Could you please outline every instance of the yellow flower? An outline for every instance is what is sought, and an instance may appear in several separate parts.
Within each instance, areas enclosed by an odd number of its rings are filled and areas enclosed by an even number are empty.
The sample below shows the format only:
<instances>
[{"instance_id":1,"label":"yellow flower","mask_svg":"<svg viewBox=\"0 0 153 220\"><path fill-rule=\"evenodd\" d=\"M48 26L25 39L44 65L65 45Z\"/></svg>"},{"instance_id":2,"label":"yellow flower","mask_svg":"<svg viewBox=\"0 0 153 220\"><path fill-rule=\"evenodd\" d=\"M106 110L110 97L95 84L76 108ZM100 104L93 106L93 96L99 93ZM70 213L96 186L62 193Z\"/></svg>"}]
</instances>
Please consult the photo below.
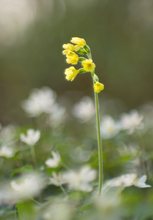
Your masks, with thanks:
<instances>
[{"instance_id":1,"label":"yellow flower","mask_svg":"<svg viewBox=\"0 0 153 220\"><path fill-rule=\"evenodd\" d=\"M65 70L65 76L66 80L71 81L73 81L78 74L79 73L79 69L78 71L75 67L72 66L66 69Z\"/></svg>"},{"instance_id":2,"label":"yellow flower","mask_svg":"<svg viewBox=\"0 0 153 220\"><path fill-rule=\"evenodd\" d=\"M87 72L93 72L95 69L95 65L92 60L93 59L87 59L83 61L82 60L82 65L84 70Z\"/></svg>"},{"instance_id":3,"label":"yellow flower","mask_svg":"<svg viewBox=\"0 0 153 220\"><path fill-rule=\"evenodd\" d=\"M77 45L81 47L84 47L86 45L86 41L82 38L76 37L72 37L71 42L72 43Z\"/></svg>"},{"instance_id":4,"label":"yellow flower","mask_svg":"<svg viewBox=\"0 0 153 220\"><path fill-rule=\"evenodd\" d=\"M100 93L103 89L104 91L104 84L101 83L97 81L96 83L95 81L93 88L94 88L94 92L96 93Z\"/></svg>"},{"instance_id":5,"label":"yellow flower","mask_svg":"<svg viewBox=\"0 0 153 220\"><path fill-rule=\"evenodd\" d=\"M63 49L64 49L62 53L64 54L62 55L66 55L70 52L75 50L75 46L73 44L69 43L65 44L63 44Z\"/></svg>"},{"instance_id":6,"label":"yellow flower","mask_svg":"<svg viewBox=\"0 0 153 220\"><path fill-rule=\"evenodd\" d=\"M78 63L79 59L78 55L74 52L72 51L68 51L66 54L66 62L69 64L76 65Z\"/></svg>"},{"instance_id":7,"label":"yellow flower","mask_svg":"<svg viewBox=\"0 0 153 220\"><path fill-rule=\"evenodd\" d=\"M74 49L74 45L70 43L66 43L68 44L63 44L63 49L73 51Z\"/></svg>"}]
</instances>

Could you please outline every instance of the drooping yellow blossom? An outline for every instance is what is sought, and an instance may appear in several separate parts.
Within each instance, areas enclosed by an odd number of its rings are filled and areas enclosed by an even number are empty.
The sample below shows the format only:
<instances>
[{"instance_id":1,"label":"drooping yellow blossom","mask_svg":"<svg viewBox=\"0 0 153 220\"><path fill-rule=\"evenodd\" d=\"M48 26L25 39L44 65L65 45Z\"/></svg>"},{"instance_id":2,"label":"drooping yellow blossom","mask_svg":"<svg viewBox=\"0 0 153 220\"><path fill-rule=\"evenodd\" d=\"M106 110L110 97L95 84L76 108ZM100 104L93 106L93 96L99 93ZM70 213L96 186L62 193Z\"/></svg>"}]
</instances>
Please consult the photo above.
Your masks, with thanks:
<instances>
[{"instance_id":1,"label":"drooping yellow blossom","mask_svg":"<svg viewBox=\"0 0 153 220\"><path fill-rule=\"evenodd\" d=\"M79 69L78 71L75 67L72 66L66 69L65 70L64 74L65 72L65 76L66 80L71 81L73 81L78 74L79 73Z\"/></svg>"},{"instance_id":2,"label":"drooping yellow blossom","mask_svg":"<svg viewBox=\"0 0 153 220\"><path fill-rule=\"evenodd\" d=\"M64 49L62 53L64 54L62 55L67 55L70 51L74 51L75 50L75 46L73 44L69 43L65 44L63 44L63 49Z\"/></svg>"},{"instance_id":3,"label":"drooping yellow blossom","mask_svg":"<svg viewBox=\"0 0 153 220\"><path fill-rule=\"evenodd\" d=\"M71 42L72 43L77 45L81 47L83 47L87 44L86 43L85 39L77 37L72 37Z\"/></svg>"},{"instance_id":4,"label":"drooping yellow blossom","mask_svg":"<svg viewBox=\"0 0 153 220\"><path fill-rule=\"evenodd\" d=\"M79 56L74 52L72 51L68 51L66 54L66 62L69 64L76 65L77 64L79 60Z\"/></svg>"},{"instance_id":5,"label":"drooping yellow blossom","mask_svg":"<svg viewBox=\"0 0 153 220\"><path fill-rule=\"evenodd\" d=\"M68 44L63 44L63 49L73 51L74 49L74 45L70 43L66 43Z\"/></svg>"},{"instance_id":6,"label":"drooping yellow blossom","mask_svg":"<svg viewBox=\"0 0 153 220\"><path fill-rule=\"evenodd\" d=\"M94 92L96 93L100 93L103 89L104 91L104 84L101 83L97 81L96 83L95 81L93 88L94 88Z\"/></svg>"},{"instance_id":7,"label":"drooping yellow blossom","mask_svg":"<svg viewBox=\"0 0 153 220\"><path fill-rule=\"evenodd\" d=\"M87 72L93 72L95 69L95 65L93 61L91 60L93 59L87 59L83 61L82 60L82 65L84 70Z\"/></svg>"}]
</instances>

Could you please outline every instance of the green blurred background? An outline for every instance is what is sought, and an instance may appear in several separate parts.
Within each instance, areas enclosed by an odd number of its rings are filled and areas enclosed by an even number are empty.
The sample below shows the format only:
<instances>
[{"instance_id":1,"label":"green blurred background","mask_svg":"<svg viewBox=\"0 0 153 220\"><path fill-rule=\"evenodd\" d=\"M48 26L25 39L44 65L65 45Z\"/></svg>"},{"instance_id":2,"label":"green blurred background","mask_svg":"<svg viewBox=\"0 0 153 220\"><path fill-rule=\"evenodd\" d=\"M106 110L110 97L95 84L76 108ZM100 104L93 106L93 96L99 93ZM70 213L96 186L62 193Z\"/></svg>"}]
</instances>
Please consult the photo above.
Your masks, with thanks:
<instances>
[{"instance_id":1,"label":"green blurred background","mask_svg":"<svg viewBox=\"0 0 153 220\"><path fill-rule=\"evenodd\" d=\"M64 78L63 72L66 67L65 59L62 55L62 44L69 41L72 36L84 37L92 49L93 56L97 67L97 72L100 76L101 81L105 84L105 89L104 96L120 100L130 109L152 101L153 97L153 72L153 5L153 1L147 0L68 0L12 0L0 0L0 28L1 32L0 37L0 98L1 102L0 113L0 122L7 123L17 121L22 121L23 112L20 106L21 101L27 97L33 88L39 88L43 86L49 86L56 91L58 95L65 95L78 92L82 95L92 95L90 77L84 76L80 76L72 83L67 82Z\"/></svg>"}]
</instances>

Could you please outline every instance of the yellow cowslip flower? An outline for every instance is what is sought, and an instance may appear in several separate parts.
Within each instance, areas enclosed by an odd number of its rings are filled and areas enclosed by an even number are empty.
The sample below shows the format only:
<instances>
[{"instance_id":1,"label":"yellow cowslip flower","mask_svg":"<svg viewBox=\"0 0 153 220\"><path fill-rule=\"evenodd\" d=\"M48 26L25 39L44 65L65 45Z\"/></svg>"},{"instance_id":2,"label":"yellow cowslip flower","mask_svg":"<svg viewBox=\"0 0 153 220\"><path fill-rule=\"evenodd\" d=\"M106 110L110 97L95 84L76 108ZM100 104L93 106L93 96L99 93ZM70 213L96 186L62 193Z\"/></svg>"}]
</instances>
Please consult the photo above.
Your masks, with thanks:
<instances>
[{"instance_id":1,"label":"yellow cowslip flower","mask_svg":"<svg viewBox=\"0 0 153 220\"><path fill-rule=\"evenodd\" d=\"M93 86L95 94L96 93L100 93L103 89L104 91L104 84L101 83L97 81L98 82L95 82Z\"/></svg>"},{"instance_id":2,"label":"yellow cowslip flower","mask_svg":"<svg viewBox=\"0 0 153 220\"><path fill-rule=\"evenodd\" d=\"M66 54L66 62L69 64L76 65L77 64L79 60L79 56L74 52L72 51L68 51Z\"/></svg>"},{"instance_id":3,"label":"yellow cowslip flower","mask_svg":"<svg viewBox=\"0 0 153 220\"><path fill-rule=\"evenodd\" d=\"M64 49L62 53L64 54L62 55L67 55L70 51L74 51L75 50L75 46L73 44L69 43L65 44L63 44L63 49Z\"/></svg>"},{"instance_id":4,"label":"yellow cowslip flower","mask_svg":"<svg viewBox=\"0 0 153 220\"><path fill-rule=\"evenodd\" d=\"M79 72L80 71L76 69L76 68L72 66L70 67L64 70L66 71L64 72L66 80L71 81L73 81L75 79Z\"/></svg>"},{"instance_id":5,"label":"yellow cowslip flower","mask_svg":"<svg viewBox=\"0 0 153 220\"><path fill-rule=\"evenodd\" d=\"M84 47L86 45L86 41L82 38L76 37L72 37L71 42L72 43L77 45L81 47Z\"/></svg>"},{"instance_id":6,"label":"yellow cowslip flower","mask_svg":"<svg viewBox=\"0 0 153 220\"><path fill-rule=\"evenodd\" d=\"M66 43L68 44L63 44L63 49L73 51L74 49L74 45L70 43Z\"/></svg>"},{"instance_id":7,"label":"yellow cowslip flower","mask_svg":"<svg viewBox=\"0 0 153 220\"><path fill-rule=\"evenodd\" d=\"M84 70L87 72L93 72L95 70L95 66L97 66L93 63L92 59L87 59L83 61L82 60L82 65Z\"/></svg>"}]
</instances>

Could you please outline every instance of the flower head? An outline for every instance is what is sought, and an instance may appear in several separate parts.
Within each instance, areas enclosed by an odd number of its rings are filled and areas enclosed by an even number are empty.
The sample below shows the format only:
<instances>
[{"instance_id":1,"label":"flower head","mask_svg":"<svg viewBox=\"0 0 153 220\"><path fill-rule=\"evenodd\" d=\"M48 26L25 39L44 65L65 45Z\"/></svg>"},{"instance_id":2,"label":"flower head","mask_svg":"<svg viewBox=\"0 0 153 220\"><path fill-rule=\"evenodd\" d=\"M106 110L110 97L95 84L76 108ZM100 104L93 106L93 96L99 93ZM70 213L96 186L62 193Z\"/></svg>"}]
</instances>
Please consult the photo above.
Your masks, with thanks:
<instances>
[{"instance_id":1,"label":"flower head","mask_svg":"<svg viewBox=\"0 0 153 220\"><path fill-rule=\"evenodd\" d=\"M51 108L52 108L55 102L56 95L54 91L47 87L43 87L42 89L34 89L30 95L28 99L23 102L22 106L25 112L31 117L36 117L42 114L43 113L49 113Z\"/></svg>"},{"instance_id":2,"label":"flower head","mask_svg":"<svg viewBox=\"0 0 153 220\"><path fill-rule=\"evenodd\" d=\"M77 45L83 47L87 44L86 43L85 39L77 37L72 37L71 42L72 43Z\"/></svg>"},{"instance_id":3,"label":"flower head","mask_svg":"<svg viewBox=\"0 0 153 220\"><path fill-rule=\"evenodd\" d=\"M84 70L87 72L93 72L95 70L95 66L96 66L93 61L92 59L86 59L82 61L82 65Z\"/></svg>"},{"instance_id":4,"label":"flower head","mask_svg":"<svg viewBox=\"0 0 153 220\"><path fill-rule=\"evenodd\" d=\"M65 78L69 81L73 81L78 74L79 73L79 69L78 71L75 67L72 66L68 68L65 70Z\"/></svg>"},{"instance_id":5,"label":"flower head","mask_svg":"<svg viewBox=\"0 0 153 220\"><path fill-rule=\"evenodd\" d=\"M49 180L50 184L57 186L62 186L60 185L65 184L65 181L62 174L60 173L56 174L58 173L53 172L51 178Z\"/></svg>"},{"instance_id":6,"label":"flower head","mask_svg":"<svg viewBox=\"0 0 153 220\"><path fill-rule=\"evenodd\" d=\"M91 98L89 97L83 97L81 100L81 101L74 105L74 107L72 111L73 115L81 121L79 122L85 122L89 120L93 117L94 113L95 113L94 104Z\"/></svg>"},{"instance_id":7,"label":"flower head","mask_svg":"<svg viewBox=\"0 0 153 220\"><path fill-rule=\"evenodd\" d=\"M69 171L62 175L64 179L66 184L68 184L68 187L71 189L83 191L88 192L92 190L92 186L91 183L96 177L96 171L92 169L88 166L84 166L78 171Z\"/></svg>"},{"instance_id":8,"label":"flower head","mask_svg":"<svg viewBox=\"0 0 153 220\"><path fill-rule=\"evenodd\" d=\"M11 181L10 184L12 190L12 194L14 194L15 199L25 199L38 195L40 192L44 187L46 185L45 180L43 176L37 173L29 173Z\"/></svg>"},{"instance_id":9,"label":"flower head","mask_svg":"<svg viewBox=\"0 0 153 220\"><path fill-rule=\"evenodd\" d=\"M52 154L52 158L47 159L45 162L46 166L50 167L51 168L58 167L61 160L61 158L59 154L59 153L53 151Z\"/></svg>"},{"instance_id":10,"label":"flower head","mask_svg":"<svg viewBox=\"0 0 153 220\"><path fill-rule=\"evenodd\" d=\"M114 120L111 116L105 115L107 116L104 116L101 122L101 127L100 125L101 130L101 134L104 139L107 139L112 138L118 134L120 130L120 128L119 123Z\"/></svg>"},{"instance_id":11,"label":"flower head","mask_svg":"<svg viewBox=\"0 0 153 220\"><path fill-rule=\"evenodd\" d=\"M11 158L14 156L15 152L13 148L9 147L4 145L5 146L0 147L0 157Z\"/></svg>"},{"instance_id":12,"label":"flower head","mask_svg":"<svg viewBox=\"0 0 153 220\"><path fill-rule=\"evenodd\" d=\"M74 52L73 51L69 51L69 49L66 54L66 62L69 64L76 65L78 63L79 59L78 55Z\"/></svg>"},{"instance_id":13,"label":"flower head","mask_svg":"<svg viewBox=\"0 0 153 220\"><path fill-rule=\"evenodd\" d=\"M134 131L138 129L142 129L143 127L143 122L142 124L143 116L141 115L136 111L133 111L128 114L123 114L121 118L120 124L121 124L122 129L127 130L130 134L134 132Z\"/></svg>"},{"instance_id":14,"label":"flower head","mask_svg":"<svg viewBox=\"0 0 153 220\"><path fill-rule=\"evenodd\" d=\"M20 136L20 140L28 145L32 146L36 144L40 138L40 134L41 135L39 130L28 129L27 132L26 136L25 134L21 134Z\"/></svg>"},{"instance_id":15,"label":"flower head","mask_svg":"<svg viewBox=\"0 0 153 220\"><path fill-rule=\"evenodd\" d=\"M93 88L94 86L94 92L96 93L100 93L103 89L104 91L104 84L101 83L97 81L96 83L95 81Z\"/></svg>"},{"instance_id":16,"label":"flower head","mask_svg":"<svg viewBox=\"0 0 153 220\"><path fill-rule=\"evenodd\" d=\"M146 175L144 175L139 178L136 173L132 173L130 174L125 174L108 181L105 183L104 188L105 189L112 187L123 187L123 188L127 187L134 186L141 188L146 188L151 187L151 186L145 183L147 179Z\"/></svg>"}]
</instances>

